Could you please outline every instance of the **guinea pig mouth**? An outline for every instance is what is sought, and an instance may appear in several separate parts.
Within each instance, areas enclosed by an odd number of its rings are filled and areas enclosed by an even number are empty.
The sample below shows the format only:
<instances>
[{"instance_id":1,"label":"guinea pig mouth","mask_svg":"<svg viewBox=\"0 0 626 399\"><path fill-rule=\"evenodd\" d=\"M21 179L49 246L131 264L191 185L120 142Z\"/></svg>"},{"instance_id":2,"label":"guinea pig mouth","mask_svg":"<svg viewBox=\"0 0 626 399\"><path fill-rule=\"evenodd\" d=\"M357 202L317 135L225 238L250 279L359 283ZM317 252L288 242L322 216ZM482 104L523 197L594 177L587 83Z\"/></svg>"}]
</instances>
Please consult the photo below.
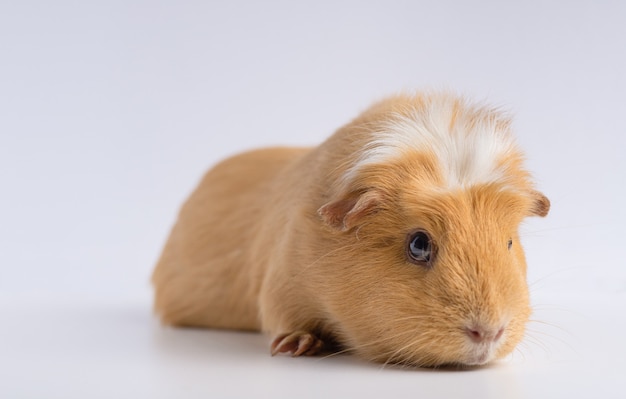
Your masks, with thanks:
<instances>
[{"instance_id":1,"label":"guinea pig mouth","mask_svg":"<svg viewBox=\"0 0 626 399\"><path fill-rule=\"evenodd\" d=\"M468 352L466 358L462 363L469 366L478 366L486 364L493 360L495 358L496 350L498 345L494 343L483 343L479 344L473 344L471 348Z\"/></svg>"},{"instance_id":2,"label":"guinea pig mouth","mask_svg":"<svg viewBox=\"0 0 626 399\"><path fill-rule=\"evenodd\" d=\"M478 366L486 364L493 359L493 355L491 350L485 350L481 352L474 352L468 356L468 360L464 363L469 366Z\"/></svg>"}]
</instances>

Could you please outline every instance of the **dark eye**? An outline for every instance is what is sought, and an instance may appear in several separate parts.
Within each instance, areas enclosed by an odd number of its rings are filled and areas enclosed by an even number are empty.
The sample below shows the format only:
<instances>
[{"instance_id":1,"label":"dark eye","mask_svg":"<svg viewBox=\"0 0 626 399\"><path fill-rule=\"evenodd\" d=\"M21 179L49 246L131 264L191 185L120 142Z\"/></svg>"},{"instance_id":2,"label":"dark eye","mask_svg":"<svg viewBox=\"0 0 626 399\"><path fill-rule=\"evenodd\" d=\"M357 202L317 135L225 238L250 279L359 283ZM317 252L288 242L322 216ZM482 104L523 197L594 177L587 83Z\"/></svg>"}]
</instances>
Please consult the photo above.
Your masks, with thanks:
<instances>
[{"instance_id":1,"label":"dark eye","mask_svg":"<svg viewBox=\"0 0 626 399\"><path fill-rule=\"evenodd\" d=\"M417 231L409 236L408 242L407 249L408 256L410 261L414 263L430 263L433 253L433 248L432 241L430 237L426 232L422 231Z\"/></svg>"},{"instance_id":2,"label":"dark eye","mask_svg":"<svg viewBox=\"0 0 626 399\"><path fill-rule=\"evenodd\" d=\"M513 240L511 239L509 239L507 245L509 250L511 249L513 244Z\"/></svg>"}]
</instances>

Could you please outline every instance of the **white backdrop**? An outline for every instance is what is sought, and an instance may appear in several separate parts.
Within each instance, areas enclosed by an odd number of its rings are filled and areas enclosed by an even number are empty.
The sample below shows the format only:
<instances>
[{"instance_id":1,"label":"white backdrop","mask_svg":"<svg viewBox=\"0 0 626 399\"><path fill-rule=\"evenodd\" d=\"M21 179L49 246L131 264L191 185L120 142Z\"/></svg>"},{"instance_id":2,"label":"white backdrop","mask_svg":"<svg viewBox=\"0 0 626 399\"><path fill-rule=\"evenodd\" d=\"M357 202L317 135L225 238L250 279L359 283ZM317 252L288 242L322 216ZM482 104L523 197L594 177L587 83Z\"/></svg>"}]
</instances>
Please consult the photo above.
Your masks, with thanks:
<instances>
[{"instance_id":1,"label":"white backdrop","mask_svg":"<svg viewBox=\"0 0 626 399\"><path fill-rule=\"evenodd\" d=\"M317 1L21 1L0 0L0 368L2 397L118 398L219 397L320 397L330 392L362 396L487 397L624 397L626 273L624 250L626 218L626 2L622 1ZM246 149L279 144L315 145L383 95L424 88L446 88L510 109L515 116L516 130L540 189L552 200L552 210L547 219L531 219L523 228L535 314L527 339L510 363L466 373L394 373L349 357L325 359L269 358L266 337L225 332L160 329L150 313L150 274L180 205L206 169L224 157Z\"/></svg>"},{"instance_id":2,"label":"white backdrop","mask_svg":"<svg viewBox=\"0 0 626 399\"><path fill-rule=\"evenodd\" d=\"M149 295L148 277L180 204L206 169L224 156L253 147L280 144L317 144L375 100L398 91L425 88L448 88L510 109L515 115L518 135L540 187L551 199L554 206L548 220L530 220L524 231L530 267L530 281L542 281L533 290L626 292L626 271L623 254L626 193L625 123L626 105L626 3L619 1L518 2L404 1L252 2L153 1L51 2L0 2L0 291L128 296Z\"/></svg>"}]
</instances>

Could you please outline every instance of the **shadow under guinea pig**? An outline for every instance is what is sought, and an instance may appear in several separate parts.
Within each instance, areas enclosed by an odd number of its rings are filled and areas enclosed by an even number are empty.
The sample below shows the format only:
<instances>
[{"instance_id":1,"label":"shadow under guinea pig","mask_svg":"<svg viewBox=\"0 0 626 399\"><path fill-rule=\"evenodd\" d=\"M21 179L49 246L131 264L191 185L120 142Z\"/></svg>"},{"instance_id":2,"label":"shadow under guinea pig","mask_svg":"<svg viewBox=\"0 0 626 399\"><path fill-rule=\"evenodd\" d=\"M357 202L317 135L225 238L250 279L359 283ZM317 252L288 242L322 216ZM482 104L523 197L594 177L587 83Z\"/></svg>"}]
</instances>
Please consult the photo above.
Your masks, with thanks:
<instances>
[{"instance_id":1,"label":"shadow under guinea pig","mask_svg":"<svg viewBox=\"0 0 626 399\"><path fill-rule=\"evenodd\" d=\"M328 369L356 369L376 371L434 373L468 372L499 367L497 361L483 366L467 366L450 364L437 367L429 368L389 363L385 364L369 362L349 353L339 350L326 352L317 356L297 357L296 358L284 354L271 356L266 345L269 339L266 335L254 332L223 330L216 330L197 328L175 328L160 325L155 320L152 338L154 348L160 359L165 361L173 360L177 362L204 363L212 362L218 359L231 365L239 363L248 366L252 363L259 363L266 367L303 367L307 365L316 368L322 365Z\"/></svg>"}]
</instances>

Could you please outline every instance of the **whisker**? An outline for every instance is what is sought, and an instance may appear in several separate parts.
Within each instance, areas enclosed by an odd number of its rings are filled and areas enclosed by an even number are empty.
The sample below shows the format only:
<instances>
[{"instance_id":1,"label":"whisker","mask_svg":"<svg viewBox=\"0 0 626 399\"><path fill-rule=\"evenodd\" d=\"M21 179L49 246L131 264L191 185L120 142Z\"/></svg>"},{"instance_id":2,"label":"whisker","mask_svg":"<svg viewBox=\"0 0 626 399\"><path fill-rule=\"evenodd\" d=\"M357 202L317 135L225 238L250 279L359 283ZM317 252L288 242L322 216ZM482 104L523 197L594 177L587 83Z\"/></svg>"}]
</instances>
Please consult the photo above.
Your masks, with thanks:
<instances>
[{"instance_id":1,"label":"whisker","mask_svg":"<svg viewBox=\"0 0 626 399\"><path fill-rule=\"evenodd\" d=\"M530 323L536 323L547 326L552 327L561 331L568 334L568 335L573 336L573 334L566 329L562 327L555 324L539 320L530 319L529 322Z\"/></svg>"},{"instance_id":2,"label":"whisker","mask_svg":"<svg viewBox=\"0 0 626 399\"><path fill-rule=\"evenodd\" d=\"M420 346L429 341L429 337L421 337L421 339L417 339L413 340L406 345L392 352L390 349L384 356L388 358L380 368L383 369L390 364L406 363L412 366L418 366L421 365L407 358L402 359L398 357L403 354L401 353L412 346Z\"/></svg>"},{"instance_id":3,"label":"whisker","mask_svg":"<svg viewBox=\"0 0 626 399\"><path fill-rule=\"evenodd\" d=\"M570 272L582 269L582 267L569 267L567 268L559 269L541 277L533 281L528 284L531 289L535 287L538 284L545 281L547 279L566 272Z\"/></svg>"},{"instance_id":4,"label":"whisker","mask_svg":"<svg viewBox=\"0 0 626 399\"><path fill-rule=\"evenodd\" d=\"M548 357L552 355L550 349L544 342L537 338L531 335L526 335L524 338L525 342L524 343L530 351L531 350L533 349L527 344L532 344L542 350Z\"/></svg>"},{"instance_id":5,"label":"whisker","mask_svg":"<svg viewBox=\"0 0 626 399\"><path fill-rule=\"evenodd\" d=\"M397 356L407 348L413 346L413 342L410 342L406 345L401 347L391 354L385 362L382 367L383 368L388 364L394 361L395 357Z\"/></svg>"},{"instance_id":6,"label":"whisker","mask_svg":"<svg viewBox=\"0 0 626 399\"><path fill-rule=\"evenodd\" d=\"M348 353L355 352L355 349L353 348L347 348L327 354L318 358L320 360L324 360L329 358L339 356Z\"/></svg>"},{"instance_id":7,"label":"whisker","mask_svg":"<svg viewBox=\"0 0 626 399\"><path fill-rule=\"evenodd\" d=\"M513 355L518 354L522 357L522 361L524 361L526 360L525 355L522 349L525 348L527 348L527 346L525 342L520 342L514 349Z\"/></svg>"},{"instance_id":8,"label":"whisker","mask_svg":"<svg viewBox=\"0 0 626 399\"><path fill-rule=\"evenodd\" d=\"M574 347L569 343L563 339L548 333L542 331L536 330L530 330L528 331L534 334L540 334L555 340L568 347L569 349L578 354L578 353Z\"/></svg>"}]
</instances>

